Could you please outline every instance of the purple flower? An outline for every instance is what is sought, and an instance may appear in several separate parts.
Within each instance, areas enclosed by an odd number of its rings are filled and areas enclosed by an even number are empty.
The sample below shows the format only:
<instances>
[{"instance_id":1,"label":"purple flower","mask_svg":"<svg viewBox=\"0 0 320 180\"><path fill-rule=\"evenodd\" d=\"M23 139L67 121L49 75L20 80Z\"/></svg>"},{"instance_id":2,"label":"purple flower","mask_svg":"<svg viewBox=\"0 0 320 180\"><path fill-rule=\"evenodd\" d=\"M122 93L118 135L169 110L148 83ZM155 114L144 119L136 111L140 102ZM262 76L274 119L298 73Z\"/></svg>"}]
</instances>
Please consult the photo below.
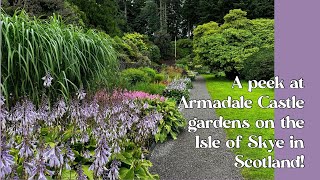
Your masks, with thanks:
<instances>
[{"instance_id":1,"label":"purple flower","mask_svg":"<svg viewBox=\"0 0 320 180\"><path fill-rule=\"evenodd\" d=\"M15 148L20 149L18 154L20 157L24 157L27 158L32 156L33 155L35 146L29 139L25 138L24 138L22 142Z\"/></svg>"},{"instance_id":2,"label":"purple flower","mask_svg":"<svg viewBox=\"0 0 320 180\"><path fill-rule=\"evenodd\" d=\"M105 167L109 160L109 158L111 155L110 149L107 143L106 138L105 136L101 136L101 137L98 142L97 147L95 150L95 159L93 163L92 164L89 169L93 171L98 176L102 175L104 171L105 169L106 171L106 167Z\"/></svg>"},{"instance_id":3,"label":"purple flower","mask_svg":"<svg viewBox=\"0 0 320 180\"><path fill-rule=\"evenodd\" d=\"M54 173L54 171L51 171L47 169L46 164L46 157L44 157L44 155L43 150L38 150L38 154L37 154L35 159L32 162L28 163L27 162L27 167L26 169L30 176L28 180L38 179L39 180L47 180L46 175L52 176Z\"/></svg>"},{"instance_id":4,"label":"purple flower","mask_svg":"<svg viewBox=\"0 0 320 180\"><path fill-rule=\"evenodd\" d=\"M44 84L42 84L46 87L50 87L52 83L53 78L52 77L50 73L47 73L43 78L42 76L42 80L44 80Z\"/></svg>"},{"instance_id":5,"label":"purple flower","mask_svg":"<svg viewBox=\"0 0 320 180\"><path fill-rule=\"evenodd\" d=\"M12 155L9 154L9 150L5 142L5 138L2 138L2 142L0 154L0 179L5 179L6 175L10 174L12 171L12 167L14 163L14 159Z\"/></svg>"},{"instance_id":6,"label":"purple flower","mask_svg":"<svg viewBox=\"0 0 320 180\"><path fill-rule=\"evenodd\" d=\"M77 96L79 100L83 100L85 98L86 94L84 90L85 89L80 88L77 93Z\"/></svg>"},{"instance_id":7,"label":"purple flower","mask_svg":"<svg viewBox=\"0 0 320 180\"><path fill-rule=\"evenodd\" d=\"M108 176L110 180L117 180L119 177L119 167L121 164L122 163L116 160L113 160L111 164Z\"/></svg>"},{"instance_id":8,"label":"purple flower","mask_svg":"<svg viewBox=\"0 0 320 180\"><path fill-rule=\"evenodd\" d=\"M76 170L77 174L77 180L87 180L87 177L84 173L81 165L80 163L77 167L77 172Z\"/></svg>"},{"instance_id":9,"label":"purple flower","mask_svg":"<svg viewBox=\"0 0 320 180\"><path fill-rule=\"evenodd\" d=\"M61 153L61 149L57 146L53 147L55 148L50 149L45 153L44 154L45 158L49 160L49 166L52 167L56 167L56 168L61 166L63 163L63 155Z\"/></svg>"},{"instance_id":10,"label":"purple flower","mask_svg":"<svg viewBox=\"0 0 320 180\"><path fill-rule=\"evenodd\" d=\"M92 158L91 157L90 151L86 150L83 154L84 158L88 159Z\"/></svg>"}]
</instances>

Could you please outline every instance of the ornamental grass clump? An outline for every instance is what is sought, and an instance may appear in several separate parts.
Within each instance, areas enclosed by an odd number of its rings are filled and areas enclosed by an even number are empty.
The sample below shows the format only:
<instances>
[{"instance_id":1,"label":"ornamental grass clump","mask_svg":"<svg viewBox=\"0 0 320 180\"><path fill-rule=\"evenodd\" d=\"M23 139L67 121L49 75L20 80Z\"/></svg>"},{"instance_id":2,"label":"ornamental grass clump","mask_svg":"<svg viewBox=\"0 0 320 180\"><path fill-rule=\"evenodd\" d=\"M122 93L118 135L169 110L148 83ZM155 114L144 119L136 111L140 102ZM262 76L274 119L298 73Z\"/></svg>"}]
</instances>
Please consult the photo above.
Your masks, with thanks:
<instances>
[{"instance_id":1,"label":"ornamental grass clump","mask_svg":"<svg viewBox=\"0 0 320 180\"><path fill-rule=\"evenodd\" d=\"M111 86L114 78L117 77L118 63L115 51L112 46L110 37L104 33L93 30L85 30L79 27L64 24L57 15L46 21L30 17L23 11L15 14L11 17L1 14L2 28L2 63L3 95L12 102L17 101L20 97L27 96L34 102L40 103L42 93L48 94L50 97L55 98L62 96L69 99L73 93L77 92L77 87L83 87L88 91L97 84L105 86ZM44 87L41 77L48 72L51 73L45 78ZM52 78L54 80L51 85Z\"/></svg>"}]
</instances>

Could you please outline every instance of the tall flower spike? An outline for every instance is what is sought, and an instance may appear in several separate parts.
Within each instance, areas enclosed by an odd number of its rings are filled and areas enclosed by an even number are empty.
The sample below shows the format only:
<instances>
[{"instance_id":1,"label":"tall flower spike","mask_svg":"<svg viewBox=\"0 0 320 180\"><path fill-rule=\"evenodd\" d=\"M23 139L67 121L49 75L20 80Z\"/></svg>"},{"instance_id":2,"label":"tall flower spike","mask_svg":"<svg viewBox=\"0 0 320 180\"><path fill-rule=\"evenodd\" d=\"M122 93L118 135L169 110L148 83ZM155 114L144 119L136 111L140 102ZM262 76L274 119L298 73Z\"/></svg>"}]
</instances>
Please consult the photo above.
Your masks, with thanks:
<instances>
[{"instance_id":1,"label":"tall flower spike","mask_svg":"<svg viewBox=\"0 0 320 180\"><path fill-rule=\"evenodd\" d=\"M119 177L119 167L121 164L122 163L116 160L113 160L111 164L111 165L108 176L110 180L117 180Z\"/></svg>"},{"instance_id":2,"label":"tall flower spike","mask_svg":"<svg viewBox=\"0 0 320 180\"><path fill-rule=\"evenodd\" d=\"M38 179L39 180L47 180L47 179L46 175L51 176L54 174L54 171L51 171L47 169L46 164L46 159L44 156L43 150L38 150L38 154L37 154L35 159L32 163L28 163L28 166L30 166L30 176L28 180Z\"/></svg>"},{"instance_id":3,"label":"tall flower spike","mask_svg":"<svg viewBox=\"0 0 320 180\"><path fill-rule=\"evenodd\" d=\"M97 147L95 150L95 159L93 163L92 164L89 169L94 171L94 173L98 176L102 175L102 174L106 169L105 167L109 160L109 158L111 155L110 148L109 148L107 143L106 138L105 136L101 136L100 140L98 142Z\"/></svg>"},{"instance_id":4,"label":"tall flower spike","mask_svg":"<svg viewBox=\"0 0 320 180\"><path fill-rule=\"evenodd\" d=\"M47 73L43 78L42 76L42 80L44 80L44 84L42 84L46 87L50 87L52 83L53 78L52 77L50 73Z\"/></svg>"},{"instance_id":5,"label":"tall flower spike","mask_svg":"<svg viewBox=\"0 0 320 180\"><path fill-rule=\"evenodd\" d=\"M76 170L77 174L77 180L87 180L87 176L85 175L83 171L82 166L80 163L77 167L77 172Z\"/></svg>"},{"instance_id":6,"label":"tall flower spike","mask_svg":"<svg viewBox=\"0 0 320 180\"><path fill-rule=\"evenodd\" d=\"M5 142L6 142L6 139L4 138L2 138L2 141L0 155L0 179L5 179L6 175L10 174L12 171L12 167L14 163L14 159L12 155L9 154L9 150Z\"/></svg>"}]
</instances>

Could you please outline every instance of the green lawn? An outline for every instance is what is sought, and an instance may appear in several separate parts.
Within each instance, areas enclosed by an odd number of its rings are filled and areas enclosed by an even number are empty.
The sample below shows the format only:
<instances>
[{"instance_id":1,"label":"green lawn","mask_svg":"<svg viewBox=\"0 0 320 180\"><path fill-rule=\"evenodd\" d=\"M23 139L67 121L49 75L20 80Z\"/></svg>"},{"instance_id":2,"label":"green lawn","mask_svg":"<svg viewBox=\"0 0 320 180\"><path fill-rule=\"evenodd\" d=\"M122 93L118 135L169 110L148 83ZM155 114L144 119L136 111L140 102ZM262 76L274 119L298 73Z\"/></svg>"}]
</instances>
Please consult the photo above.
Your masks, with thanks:
<instances>
[{"instance_id":1,"label":"green lawn","mask_svg":"<svg viewBox=\"0 0 320 180\"><path fill-rule=\"evenodd\" d=\"M217 99L221 100L227 98L227 96L231 96L235 99L239 99L239 97L243 95L247 99L253 100L253 105L252 109L216 109L216 113L224 117L224 119L232 120L237 119L242 120L246 119L249 120L251 127L247 129L225 129L229 139L235 139L238 135L242 135L243 137L240 149L233 149L234 154L241 154L245 156L244 159L261 159L270 155L274 156L274 152L268 153L266 149L252 149L248 147L247 148L248 138L251 135L262 135L266 139L274 139L274 129L261 129L255 128L254 122L259 119L266 120L274 118L274 109L261 109L257 104L257 99L262 95L269 95L273 100L274 96L274 91L270 89L254 89L251 93L247 91L248 83L242 79L243 90L236 87L233 89L231 88L233 81L228 80L224 78L216 78L211 75L202 75L206 80L207 88L212 99ZM269 180L274 179L274 170L270 168L242 168L242 174L245 179L252 180Z\"/></svg>"}]
</instances>

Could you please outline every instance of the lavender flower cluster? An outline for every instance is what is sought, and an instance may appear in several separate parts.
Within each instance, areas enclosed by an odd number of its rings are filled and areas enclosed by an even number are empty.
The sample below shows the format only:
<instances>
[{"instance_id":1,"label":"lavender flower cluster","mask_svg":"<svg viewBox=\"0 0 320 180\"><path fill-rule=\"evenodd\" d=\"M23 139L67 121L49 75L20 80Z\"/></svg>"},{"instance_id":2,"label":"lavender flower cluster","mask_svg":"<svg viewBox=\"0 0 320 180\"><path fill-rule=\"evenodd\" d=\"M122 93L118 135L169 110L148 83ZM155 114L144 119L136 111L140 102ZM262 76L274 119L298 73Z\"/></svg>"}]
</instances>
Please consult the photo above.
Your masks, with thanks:
<instances>
[{"instance_id":1,"label":"lavender flower cluster","mask_svg":"<svg viewBox=\"0 0 320 180\"><path fill-rule=\"evenodd\" d=\"M166 88L167 91L184 91L189 89L188 84L192 83L190 82L192 81L188 78L184 78L176 80L175 80L170 83Z\"/></svg>"},{"instance_id":2,"label":"lavender flower cluster","mask_svg":"<svg viewBox=\"0 0 320 180\"><path fill-rule=\"evenodd\" d=\"M7 109L4 107L5 101L3 97L0 98L0 121L1 125L0 160L0 179L34 179L45 180L48 176L53 177L62 177L61 173L65 170L69 170L74 169L77 173L77 179L82 180L87 179L81 167L81 162L76 162L76 154L92 163L89 168L93 172L96 177L100 177L107 172L109 179L118 179L120 162L111 159L111 155L115 153L120 153L124 148L125 142L131 141L142 146L151 137L157 133L159 121L163 118L161 114L144 101L140 101L135 98L123 98L116 102L109 102L96 98L86 98L86 92L82 89L77 93L77 97L68 104L64 99L60 99L55 103L51 104L47 98L43 98L42 103L37 107L30 101L26 99L16 103L14 107ZM50 86L52 79L49 74L44 79L46 87ZM17 173L17 166L22 167L22 173ZM87 146L91 145L94 141L92 152ZM82 147L80 151L74 148L80 146ZM142 94L136 93L138 98ZM132 97L126 94L126 97Z\"/></svg>"},{"instance_id":3,"label":"lavender flower cluster","mask_svg":"<svg viewBox=\"0 0 320 180\"><path fill-rule=\"evenodd\" d=\"M193 88L192 87L192 83L190 79L188 78L181 78L183 79L178 79L173 81L168 85L164 91L164 96L172 98L178 101L179 100L184 96L184 97L188 99L189 97L189 89Z\"/></svg>"}]
</instances>

